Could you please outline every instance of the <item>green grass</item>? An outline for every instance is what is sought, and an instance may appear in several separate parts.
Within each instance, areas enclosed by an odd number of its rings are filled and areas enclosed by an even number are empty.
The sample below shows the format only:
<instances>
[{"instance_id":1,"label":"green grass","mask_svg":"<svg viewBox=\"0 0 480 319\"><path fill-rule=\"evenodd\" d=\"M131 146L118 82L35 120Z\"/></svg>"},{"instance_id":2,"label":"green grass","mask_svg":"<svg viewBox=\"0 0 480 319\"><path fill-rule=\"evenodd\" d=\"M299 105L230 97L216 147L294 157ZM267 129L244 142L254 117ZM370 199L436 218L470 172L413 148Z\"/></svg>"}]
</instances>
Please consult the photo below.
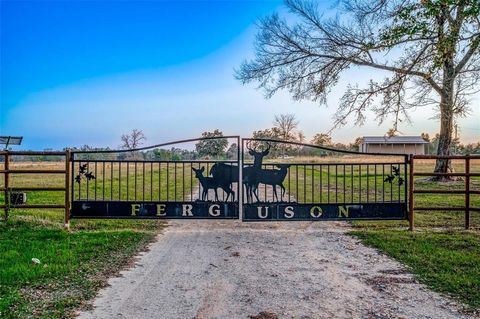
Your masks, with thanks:
<instances>
[{"instance_id":1,"label":"green grass","mask_svg":"<svg viewBox=\"0 0 480 319\"><path fill-rule=\"evenodd\" d=\"M468 305L471 310L480 309L480 235L476 233L460 231L449 232L422 231L409 232L405 230L383 229L379 230L359 229L350 233L363 240L366 244L377 248L406 265L410 270L416 274L419 280L437 291L448 294Z\"/></svg>"},{"instance_id":2,"label":"green grass","mask_svg":"<svg viewBox=\"0 0 480 319\"><path fill-rule=\"evenodd\" d=\"M31 210L11 209L8 222L0 221L0 318L63 318L73 316L74 311L94 297L99 288L105 285L107 279L131 262L131 258L146 247L164 226L164 222L156 220L72 220L70 232L63 228L63 210ZM63 176L38 174L34 175L19 174L12 176L10 186L17 187L25 186L34 187L48 186L53 187L63 186ZM27 192L28 204L63 204L64 192L43 191ZM34 265L31 258L39 258L41 265ZM35 167L40 169L42 164L36 163ZM0 193L0 202L3 202L3 193ZM48 164L53 168L60 168L56 165Z\"/></svg>"},{"instance_id":3,"label":"green grass","mask_svg":"<svg viewBox=\"0 0 480 319\"><path fill-rule=\"evenodd\" d=\"M50 318L63 318L71 316L74 310L84 304L86 300L93 298L97 290L105 284L106 279L128 264L130 258L145 247L164 225L159 221L143 221L73 220L71 231L64 230L61 226L63 212L45 211L28 211L13 210L9 222L0 222L0 318L23 318L27 317ZM32 258L38 258L42 263L35 266L32 262Z\"/></svg>"}]
</instances>

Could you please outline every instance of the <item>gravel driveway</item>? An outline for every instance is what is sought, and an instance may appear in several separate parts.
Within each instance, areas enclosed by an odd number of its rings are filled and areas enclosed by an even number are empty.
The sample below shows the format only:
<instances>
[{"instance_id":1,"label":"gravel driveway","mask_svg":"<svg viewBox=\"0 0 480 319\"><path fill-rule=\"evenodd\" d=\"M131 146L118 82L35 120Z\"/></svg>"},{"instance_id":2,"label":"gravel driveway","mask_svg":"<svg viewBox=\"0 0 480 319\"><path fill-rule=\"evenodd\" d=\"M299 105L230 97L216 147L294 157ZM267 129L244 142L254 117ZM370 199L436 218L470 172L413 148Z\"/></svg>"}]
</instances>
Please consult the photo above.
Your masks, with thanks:
<instances>
[{"instance_id":1,"label":"gravel driveway","mask_svg":"<svg viewBox=\"0 0 480 319\"><path fill-rule=\"evenodd\" d=\"M398 263L370 248L363 246L358 240L345 235L347 224L336 222L284 222L242 223L238 221L174 221L151 247L150 251L141 256L133 269L123 272L121 277L111 279L107 288L101 291L94 303L94 310L80 314L80 318L197 318L434 318L468 318L455 303L415 282L412 276Z\"/></svg>"}]
</instances>

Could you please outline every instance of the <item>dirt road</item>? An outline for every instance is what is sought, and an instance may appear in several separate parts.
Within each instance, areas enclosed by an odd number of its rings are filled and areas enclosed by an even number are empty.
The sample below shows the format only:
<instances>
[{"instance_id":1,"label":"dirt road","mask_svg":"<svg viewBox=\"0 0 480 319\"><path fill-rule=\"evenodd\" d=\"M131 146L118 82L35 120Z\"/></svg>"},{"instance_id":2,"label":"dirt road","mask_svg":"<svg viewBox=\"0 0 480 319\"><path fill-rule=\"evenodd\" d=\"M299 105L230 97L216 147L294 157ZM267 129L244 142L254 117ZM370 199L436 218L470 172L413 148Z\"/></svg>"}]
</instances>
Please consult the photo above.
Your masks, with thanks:
<instances>
[{"instance_id":1,"label":"dirt road","mask_svg":"<svg viewBox=\"0 0 480 319\"><path fill-rule=\"evenodd\" d=\"M347 229L345 224L324 222L254 223L242 223L238 221L174 221L151 247L150 251L142 255L133 269L123 272L123 276L109 280L111 286L101 291L94 303L94 311L80 314L80 318L243 318L456 318L469 318L460 312L456 304L416 283L412 276L406 272L402 266L373 249L363 246L359 241L344 234Z\"/></svg>"}]
</instances>

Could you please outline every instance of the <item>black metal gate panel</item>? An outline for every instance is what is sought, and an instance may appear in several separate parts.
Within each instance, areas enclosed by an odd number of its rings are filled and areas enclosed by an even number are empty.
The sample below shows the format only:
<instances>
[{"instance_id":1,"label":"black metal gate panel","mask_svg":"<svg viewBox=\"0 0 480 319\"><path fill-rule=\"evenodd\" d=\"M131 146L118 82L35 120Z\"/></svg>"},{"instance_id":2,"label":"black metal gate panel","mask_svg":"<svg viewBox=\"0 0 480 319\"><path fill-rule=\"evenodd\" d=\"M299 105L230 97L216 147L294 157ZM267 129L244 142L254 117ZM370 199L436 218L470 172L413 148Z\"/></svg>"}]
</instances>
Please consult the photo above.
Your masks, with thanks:
<instances>
[{"instance_id":1,"label":"black metal gate panel","mask_svg":"<svg viewBox=\"0 0 480 319\"><path fill-rule=\"evenodd\" d=\"M238 136L226 136L184 140L131 150L72 151L71 218L191 219L238 219L241 211L243 221L340 220L370 220L407 219L407 174L408 156L403 154L373 153L362 153L308 144L270 139L242 139ZM180 149L173 145L183 145Z\"/></svg>"},{"instance_id":2,"label":"black metal gate panel","mask_svg":"<svg viewBox=\"0 0 480 319\"><path fill-rule=\"evenodd\" d=\"M266 139L242 139L243 183L244 187L243 220L247 221L300 220L344 220L407 219L407 172L408 156L403 154L373 153L360 153L347 150L340 150L315 145Z\"/></svg>"},{"instance_id":3,"label":"black metal gate panel","mask_svg":"<svg viewBox=\"0 0 480 319\"><path fill-rule=\"evenodd\" d=\"M71 191L72 197L71 218L123 218L146 219L234 219L239 218L239 196L240 138L236 136L217 137L185 140L130 150L72 151L72 176ZM199 144L202 148L201 153L195 151ZM228 153L224 150L229 144ZM173 147L182 144L182 148Z\"/></svg>"}]
</instances>

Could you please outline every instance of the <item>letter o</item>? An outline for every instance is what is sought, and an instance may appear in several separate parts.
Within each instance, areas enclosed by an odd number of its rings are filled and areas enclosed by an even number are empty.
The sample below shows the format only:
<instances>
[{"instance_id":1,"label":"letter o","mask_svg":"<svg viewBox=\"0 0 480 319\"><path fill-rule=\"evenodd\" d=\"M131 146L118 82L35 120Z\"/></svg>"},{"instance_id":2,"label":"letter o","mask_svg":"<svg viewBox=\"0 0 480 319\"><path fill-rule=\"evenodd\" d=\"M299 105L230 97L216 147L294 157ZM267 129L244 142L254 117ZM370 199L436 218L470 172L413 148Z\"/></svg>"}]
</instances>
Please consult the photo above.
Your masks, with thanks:
<instances>
[{"instance_id":1,"label":"letter o","mask_svg":"<svg viewBox=\"0 0 480 319\"><path fill-rule=\"evenodd\" d=\"M322 216L323 212L321 208L322 207L317 206L313 206L310 210L310 215L314 218L318 218Z\"/></svg>"}]
</instances>

